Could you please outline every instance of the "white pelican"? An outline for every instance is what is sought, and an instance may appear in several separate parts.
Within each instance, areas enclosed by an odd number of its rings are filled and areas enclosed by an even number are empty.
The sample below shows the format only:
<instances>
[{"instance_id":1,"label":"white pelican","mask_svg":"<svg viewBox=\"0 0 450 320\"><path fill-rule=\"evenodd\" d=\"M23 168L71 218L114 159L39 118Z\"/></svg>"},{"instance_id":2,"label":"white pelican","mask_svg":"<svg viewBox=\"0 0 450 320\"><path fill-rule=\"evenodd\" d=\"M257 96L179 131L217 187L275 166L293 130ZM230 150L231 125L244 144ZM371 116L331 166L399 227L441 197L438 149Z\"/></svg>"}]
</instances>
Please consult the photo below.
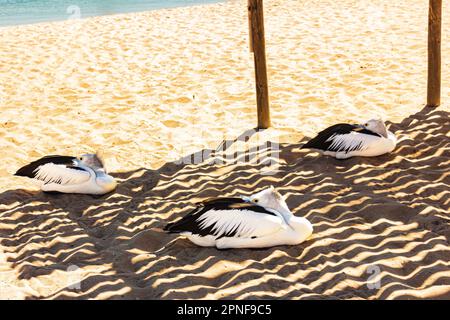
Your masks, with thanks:
<instances>
[{"instance_id":1,"label":"white pelican","mask_svg":"<svg viewBox=\"0 0 450 320\"><path fill-rule=\"evenodd\" d=\"M28 177L39 181L42 191L47 192L76 193L81 194L101 195L115 190L117 184L114 178L106 173L103 162L99 156L95 154L86 154L79 157L52 155L44 157L29 164L18 170L15 175Z\"/></svg>"},{"instance_id":2,"label":"white pelican","mask_svg":"<svg viewBox=\"0 0 450 320\"><path fill-rule=\"evenodd\" d=\"M219 249L240 248L262 248L283 245L296 245L302 243L312 234L313 228L310 222L305 218L293 216L284 199L274 188L270 187L250 197L232 198L220 198L207 201L201 204L195 209L178 221L167 225L164 230L170 233L178 233L185 236L195 244L205 247L215 247Z\"/></svg>"},{"instance_id":3,"label":"white pelican","mask_svg":"<svg viewBox=\"0 0 450 320\"><path fill-rule=\"evenodd\" d=\"M388 153L394 150L396 146L397 140L394 134L386 129L385 123L381 120L370 120L364 124L359 125L345 124L337 124L326 129L321 132L314 138L301 147L306 148L323 150L325 155L335 156L338 159L346 159L354 156L373 157Z\"/></svg>"}]
</instances>

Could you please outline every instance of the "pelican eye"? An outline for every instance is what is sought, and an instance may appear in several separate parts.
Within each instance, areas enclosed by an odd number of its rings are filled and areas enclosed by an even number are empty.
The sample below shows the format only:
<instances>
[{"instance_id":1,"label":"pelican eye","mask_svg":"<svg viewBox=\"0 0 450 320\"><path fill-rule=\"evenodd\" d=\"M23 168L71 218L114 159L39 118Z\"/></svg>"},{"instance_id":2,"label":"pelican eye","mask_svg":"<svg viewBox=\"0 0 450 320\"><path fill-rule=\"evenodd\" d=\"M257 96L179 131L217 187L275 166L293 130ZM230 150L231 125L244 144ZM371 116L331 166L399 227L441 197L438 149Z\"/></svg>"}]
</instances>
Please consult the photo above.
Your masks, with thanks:
<instances>
[{"instance_id":1,"label":"pelican eye","mask_svg":"<svg viewBox=\"0 0 450 320\"><path fill-rule=\"evenodd\" d=\"M256 203L258 203L259 200L257 199L252 200Z\"/></svg>"}]
</instances>

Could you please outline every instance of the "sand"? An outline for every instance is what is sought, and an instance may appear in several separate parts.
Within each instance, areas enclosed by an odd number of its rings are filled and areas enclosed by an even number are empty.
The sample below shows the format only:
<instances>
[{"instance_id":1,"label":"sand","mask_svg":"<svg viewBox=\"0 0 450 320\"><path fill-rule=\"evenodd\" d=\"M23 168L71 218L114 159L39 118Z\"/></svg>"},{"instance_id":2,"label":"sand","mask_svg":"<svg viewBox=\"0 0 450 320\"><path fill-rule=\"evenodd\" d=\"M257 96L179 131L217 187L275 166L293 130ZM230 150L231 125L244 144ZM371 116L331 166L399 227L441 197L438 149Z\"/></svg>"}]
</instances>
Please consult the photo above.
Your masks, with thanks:
<instances>
[{"instance_id":1,"label":"sand","mask_svg":"<svg viewBox=\"0 0 450 320\"><path fill-rule=\"evenodd\" d=\"M443 21L443 105L436 109L424 108L426 88L427 1L411 0L394 1L305 1L265 0L267 51L273 128L260 132L252 131L256 124L252 55L248 51L246 0L217 4L14 27L0 28L0 145L3 149L0 176L0 299L69 299L76 298L121 299L228 298L349 299L450 298L449 198L450 130L448 101L450 94L448 70L450 19ZM155 230L193 209L194 203L212 196L248 195L270 185L277 186L296 215L308 217L316 229L312 238L299 246L254 250L231 250L199 249L185 239L169 237ZM102 197L43 194L26 179L11 176L18 167L46 154L77 154L98 150L104 154L110 172L121 182L116 192ZM394 153L375 158L341 161L300 150L303 142L328 125L343 121L359 122L381 115L400 139ZM226 163L222 163L223 153L199 158L221 147L228 142ZM274 172L268 172L262 160L272 158ZM244 161L242 151L252 154L252 161ZM450 16L450 6L444 6L444 17ZM201 159L193 164L186 163L188 158ZM247 142L233 140L247 136Z\"/></svg>"}]
</instances>

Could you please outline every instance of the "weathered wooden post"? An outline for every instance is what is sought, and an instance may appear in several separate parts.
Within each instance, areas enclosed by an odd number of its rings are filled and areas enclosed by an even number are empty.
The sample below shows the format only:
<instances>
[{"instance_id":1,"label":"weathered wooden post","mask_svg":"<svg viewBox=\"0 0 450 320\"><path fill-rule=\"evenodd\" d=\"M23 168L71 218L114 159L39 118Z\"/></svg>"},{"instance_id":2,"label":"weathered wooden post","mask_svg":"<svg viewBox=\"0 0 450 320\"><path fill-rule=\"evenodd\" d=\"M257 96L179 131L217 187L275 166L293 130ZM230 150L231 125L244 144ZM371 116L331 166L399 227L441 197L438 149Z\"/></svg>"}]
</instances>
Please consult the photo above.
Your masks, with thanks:
<instances>
[{"instance_id":1,"label":"weathered wooden post","mask_svg":"<svg viewBox=\"0 0 450 320\"><path fill-rule=\"evenodd\" d=\"M428 34L428 75L427 98L427 106L434 107L438 106L440 104L441 84L441 30L442 8L442 0L429 0Z\"/></svg>"},{"instance_id":2,"label":"weathered wooden post","mask_svg":"<svg viewBox=\"0 0 450 320\"><path fill-rule=\"evenodd\" d=\"M270 127L270 114L269 105L268 84L266 60L265 45L264 17L263 10L263 0L248 0L248 4L250 27L250 32L251 42L250 47L254 54L255 75L257 102L258 124L258 128L263 129Z\"/></svg>"}]
</instances>

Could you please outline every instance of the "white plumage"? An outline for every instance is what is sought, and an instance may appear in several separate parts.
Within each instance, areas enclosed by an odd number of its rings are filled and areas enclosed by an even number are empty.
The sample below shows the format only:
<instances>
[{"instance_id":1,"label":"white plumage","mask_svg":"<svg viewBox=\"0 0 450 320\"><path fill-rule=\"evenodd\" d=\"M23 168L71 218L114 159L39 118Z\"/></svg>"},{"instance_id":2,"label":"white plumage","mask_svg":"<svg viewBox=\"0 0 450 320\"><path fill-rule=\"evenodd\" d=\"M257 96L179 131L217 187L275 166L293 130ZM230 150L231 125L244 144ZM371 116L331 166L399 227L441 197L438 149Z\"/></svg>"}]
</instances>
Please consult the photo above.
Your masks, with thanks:
<instances>
[{"instance_id":1,"label":"white plumage","mask_svg":"<svg viewBox=\"0 0 450 320\"><path fill-rule=\"evenodd\" d=\"M165 230L171 233L178 233L185 236L194 243L200 246L210 247L214 246L220 249L235 248L261 248L282 245L295 245L304 241L312 234L313 228L310 222L306 218L295 217L289 209L284 198L272 187L249 197L216 199L205 202L177 222L166 225Z\"/></svg>"},{"instance_id":2,"label":"white plumage","mask_svg":"<svg viewBox=\"0 0 450 320\"><path fill-rule=\"evenodd\" d=\"M67 166L50 163L40 166L36 171L35 179L43 181L46 184L55 183L63 185L69 185L85 183L91 178L91 174L87 171L75 169L68 168Z\"/></svg>"},{"instance_id":3,"label":"white plumage","mask_svg":"<svg viewBox=\"0 0 450 320\"><path fill-rule=\"evenodd\" d=\"M277 231L284 225L281 217L268 215L262 216L264 214L248 210L209 210L200 217L198 218L199 226L204 229L212 226L213 235L217 237L221 237L234 231L236 237L244 238L253 237L260 237L265 236ZM253 223L258 220L257 224Z\"/></svg>"},{"instance_id":4,"label":"white plumage","mask_svg":"<svg viewBox=\"0 0 450 320\"><path fill-rule=\"evenodd\" d=\"M38 181L42 190L46 192L76 193L83 194L101 195L113 191L117 184L114 178L106 173L101 159L96 154L87 154L78 158L66 156L47 156L33 162L23 167L17 171L16 175L28 177Z\"/></svg>"},{"instance_id":5,"label":"white plumage","mask_svg":"<svg viewBox=\"0 0 450 320\"><path fill-rule=\"evenodd\" d=\"M396 146L397 140L395 136L392 132L388 131L383 121L379 120L370 120L364 124L359 125L343 124L337 124L322 131L314 138L305 144L302 148L318 149L324 151L325 155L333 156L339 159L346 159L355 156L372 157L381 155L393 151Z\"/></svg>"},{"instance_id":6,"label":"white plumage","mask_svg":"<svg viewBox=\"0 0 450 320\"><path fill-rule=\"evenodd\" d=\"M367 139L362 139L366 137L361 136L358 132L352 132L348 134L333 134L327 141L331 142L330 149L349 150L360 150L358 151L366 150L368 147Z\"/></svg>"}]
</instances>

